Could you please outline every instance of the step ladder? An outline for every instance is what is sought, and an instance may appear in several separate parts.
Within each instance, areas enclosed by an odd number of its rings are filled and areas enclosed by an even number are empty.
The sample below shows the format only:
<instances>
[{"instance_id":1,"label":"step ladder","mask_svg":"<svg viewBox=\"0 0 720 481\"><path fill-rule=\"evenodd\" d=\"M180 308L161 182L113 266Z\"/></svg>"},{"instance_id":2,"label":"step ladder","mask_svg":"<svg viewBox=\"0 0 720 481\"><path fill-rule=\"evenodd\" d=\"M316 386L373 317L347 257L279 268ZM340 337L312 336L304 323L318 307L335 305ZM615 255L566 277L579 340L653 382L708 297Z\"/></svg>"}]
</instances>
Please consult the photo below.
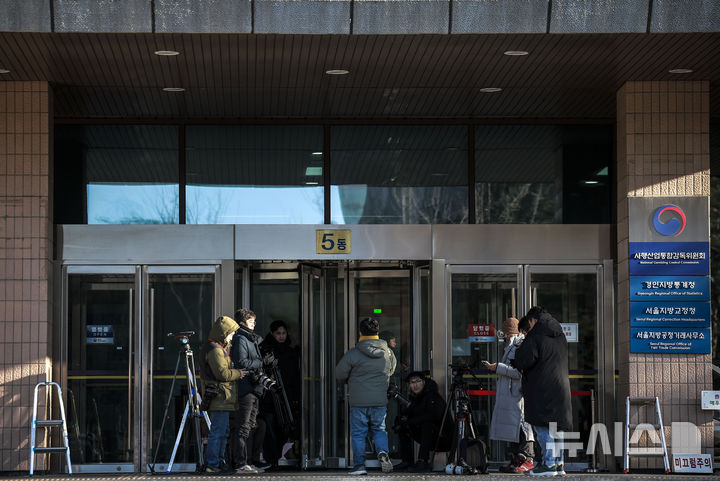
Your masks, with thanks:
<instances>
[{"instance_id":1,"label":"step ladder","mask_svg":"<svg viewBox=\"0 0 720 481\"><path fill-rule=\"evenodd\" d=\"M72 469L68 439L67 423L65 417L65 411L61 389L58 383L52 382L40 382L35 387L34 391L33 410L33 414L30 432L30 464L29 475L33 477L34 471L35 454L49 453L65 453L67 465L68 474L72 476ZM51 396L53 387L57 389L61 419L57 420L52 419L42 420L37 420L38 396L38 391L40 387L51 388ZM36 430L39 428L52 428L55 427L62 427L64 447L36 447ZM52 436L47 436L48 443ZM47 397L47 391L45 393Z\"/></svg>"},{"instance_id":2,"label":"step ladder","mask_svg":"<svg viewBox=\"0 0 720 481\"><path fill-rule=\"evenodd\" d=\"M626 399L625 435L624 446L624 473L628 474L630 466L630 456L637 457L653 456L655 457L662 456L664 461L665 473L670 473L670 467L661 414L659 399L658 397L628 397ZM651 447L630 447L630 431L635 429L640 426L645 427L652 427L659 435L661 446ZM630 414L631 406L646 406L654 404L658 421L658 424L630 424Z\"/></svg>"}]
</instances>

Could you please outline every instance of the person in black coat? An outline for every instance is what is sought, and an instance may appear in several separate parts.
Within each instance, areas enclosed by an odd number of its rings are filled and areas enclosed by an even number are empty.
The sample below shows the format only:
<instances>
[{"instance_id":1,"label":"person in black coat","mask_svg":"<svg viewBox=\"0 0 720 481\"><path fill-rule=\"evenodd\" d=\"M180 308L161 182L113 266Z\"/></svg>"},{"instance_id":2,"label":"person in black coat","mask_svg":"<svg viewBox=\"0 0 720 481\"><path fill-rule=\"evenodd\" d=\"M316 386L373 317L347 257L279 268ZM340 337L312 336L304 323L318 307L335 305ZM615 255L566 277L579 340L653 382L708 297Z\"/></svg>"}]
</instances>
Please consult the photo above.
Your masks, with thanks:
<instances>
[{"instance_id":1,"label":"person in black coat","mask_svg":"<svg viewBox=\"0 0 720 481\"><path fill-rule=\"evenodd\" d=\"M566 338L559 322L550 315L544 308L536 306L529 310L522 323L527 319L529 331L524 341L515 353L514 366L523 372L523 395L525 406L525 420L532 425L543 453L543 463L530 472L537 475L565 474L562 449L547 449L548 445L552 446L555 442L552 432L572 430L572 418L571 397L568 372L568 347ZM555 429L551 429L551 423L557 423Z\"/></svg>"},{"instance_id":2,"label":"person in black coat","mask_svg":"<svg viewBox=\"0 0 720 481\"><path fill-rule=\"evenodd\" d=\"M402 462L394 470L417 472L429 471L432 467L429 460L430 451L435 449L436 445L438 451L449 451L452 438L453 424L449 419L445 422L441 434L440 430L446 407L446 403L438 391L438 387L435 381L427 377L421 372L411 372L406 379L410 387L410 403L402 409L395 422L395 430L399 433ZM417 462L413 464L413 440L420 444Z\"/></svg>"},{"instance_id":3,"label":"person in black coat","mask_svg":"<svg viewBox=\"0 0 720 481\"><path fill-rule=\"evenodd\" d=\"M263 355L271 354L277 361L277 366L288 401L295 426L281 425L278 421L278 415L273 397L282 395L278 393L271 393L263 398L260 408L260 414L267 424L267 428L264 446L264 452L265 460L275 467L282 454L282 449L285 443L289 440L293 441L298 438L297 428L300 422L301 375L300 366L300 352L298 347L292 345L287 325L283 320L275 320L270 325L270 332L259 346Z\"/></svg>"}]
</instances>

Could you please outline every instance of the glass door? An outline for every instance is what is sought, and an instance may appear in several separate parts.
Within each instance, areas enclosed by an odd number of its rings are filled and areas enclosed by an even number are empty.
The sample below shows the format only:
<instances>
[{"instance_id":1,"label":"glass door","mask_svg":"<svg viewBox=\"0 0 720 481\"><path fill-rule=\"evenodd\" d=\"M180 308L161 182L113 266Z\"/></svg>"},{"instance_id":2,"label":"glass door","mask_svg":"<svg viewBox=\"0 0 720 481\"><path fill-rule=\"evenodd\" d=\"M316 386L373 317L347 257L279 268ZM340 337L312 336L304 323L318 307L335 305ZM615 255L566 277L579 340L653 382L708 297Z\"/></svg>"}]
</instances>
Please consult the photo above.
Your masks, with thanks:
<instances>
[{"instance_id":1,"label":"glass door","mask_svg":"<svg viewBox=\"0 0 720 481\"><path fill-rule=\"evenodd\" d=\"M301 310L303 329L303 341L301 354L303 379L302 388L302 422L301 465L303 469L322 466L326 457L326 441L325 437L326 415L326 377L325 360L326 344L325 313L325 289L324 276L319 268L301 264L300 268L301 280Z\"/></svg>"},{"instance_id":2,"label":"glass door","mask_svg":"<svg viewBox=\"0 0 720 481\"><path fill-rule=\"evenodd\" d=\"M414 350L416 337L413 328L413 308L411 292L412 268L375 269L356 269L349 272L351 291L349 295L349 347L354 346L359 336L358 325L360 320L366 317L372 317L378 320L380 325L380 338L386 340L393 351L397 360L397 368L390 381L398 386L406 398L408 394L408 388L404 380L406 374L415 368ZM398 412L397 401L390 401L387 407L386 426L388 433L390 454L391 458L400 459L399 439L392 426ZM375 452L369 441L366 448L368 452L366 465L373 466L378 463L370 453Z\"/></svg>"},{"instance_id":3,"label":"glass door","mask_svg":"<svg viewBox=\"0 0 720 481\"><path fill-rule=\"evenodd\" d=\"M62 355L66 382L64 388L71 457L77 464L72 467L77 472L134 472L139 448L134 434L138 431L139 393L135 388L136 373L137 329L137 297L139 277L134 267L108 267L66 266L64 275L67 308L64 314L65 338Z\"/></svg>"},{"instance_id":4,"label":"glass door","mask_svg":"<svg viewBox=\"0 0 720 481\"><path fill-rule=\"evenodd\" d=\"M601 331L600 304L598 300L602 298L599 279L602 274L602 266L527 266L526 279L529 291L529 300L528 309L533 305L542 306L563 325L568 342L569 360L569 372L572 401L573 430L580 433L580 438L583 446L587 446L590 428L597 418L596 413L596 402L599 398L599 368L598 355L601 351L596 333ZM583 452L579 452L577 457L567 459L566 462L587 464L590 458Z\"/></svg>"},{"instance_id":5,"label":"glass door","mask_svg":"<svg viewBox=\"0 0 720 481\"><path fill-rule=\"evenodd\" d=\"M456 370L468 387L472 403L474 417L481 437L489 447L489 461L502 462L506 457L508 443L488 440L491 418L494 407L497 375L483 367L481 361L485 360L491 363L497 362L502 356L504 344L496 335L497 331L501 330L503 321L509 317L521 317L519 309L522 304L522 266L452 266L448 268L451 283L449 307L450 329L450 363L454 366L461 366L465 369ZM448 372L448 390L453 379L452 372Z\"/></svg>"},{"instance_id":6,"label":"glass door","mask_svg":"<svg viewBox=\"0 0 720 481\"><path fill-rule=\"evenodd\" d=\"M170 459L175 443L179 440L177 453L173 465L173 471L195 471L198 458L197 443L203 439L196 439L192 422L186 422L184 431L178 438L178 432L187 400L188 384L186 373L186 360L194 362L195 376L199 374L199 354L201 345L207 338L213 322L220 312L218 286L220 266L150 266L144 268L144 308L147 313L146 334L148 348L144 392L149 393L145 416L147 442L146 463L152 463L157 451L155 471L164 471ZM192 359L183 354L181 342L176 334L180 332L189 332L189 345L193 353ZM163 417L167 406L167 416L163 427ZM200 423L204 433L207 429Z\"/></svg>"}]
</instances>

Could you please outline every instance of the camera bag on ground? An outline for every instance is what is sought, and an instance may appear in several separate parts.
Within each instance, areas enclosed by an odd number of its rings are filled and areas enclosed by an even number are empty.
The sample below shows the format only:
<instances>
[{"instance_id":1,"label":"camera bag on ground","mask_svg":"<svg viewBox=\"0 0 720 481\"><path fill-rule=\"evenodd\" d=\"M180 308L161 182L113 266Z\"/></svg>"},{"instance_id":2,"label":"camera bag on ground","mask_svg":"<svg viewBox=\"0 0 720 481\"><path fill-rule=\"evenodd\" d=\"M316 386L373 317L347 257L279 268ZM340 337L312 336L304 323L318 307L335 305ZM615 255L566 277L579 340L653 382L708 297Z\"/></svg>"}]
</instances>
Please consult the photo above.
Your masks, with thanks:
<instances>
[{"instance_id":1,"label":"camera bag on ground","mask_svg":"<svg viewBox=\"0 0 720 481\"><path fill-rule=\"evenodd\" d=\"M462 443L460 454L465 453L462 457L468 465L477 471L477 474L487 474L488 470L487 450L484 442L479 439L464 439Z\"/></svg>"}]
</instances>

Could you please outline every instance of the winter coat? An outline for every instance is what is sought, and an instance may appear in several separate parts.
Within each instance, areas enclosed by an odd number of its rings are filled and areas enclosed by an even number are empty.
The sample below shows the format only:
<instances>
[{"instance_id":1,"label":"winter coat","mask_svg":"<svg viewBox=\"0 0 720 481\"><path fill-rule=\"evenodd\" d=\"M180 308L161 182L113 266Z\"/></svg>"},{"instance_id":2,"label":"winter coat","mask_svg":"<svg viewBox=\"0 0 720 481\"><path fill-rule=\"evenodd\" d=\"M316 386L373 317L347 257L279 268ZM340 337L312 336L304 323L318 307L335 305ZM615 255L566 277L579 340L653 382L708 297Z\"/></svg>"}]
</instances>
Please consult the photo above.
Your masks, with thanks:
<instances>
[{"instance_id":1,"label":"winter coat","mask_svg":"<svg viewBox=\"0 0 720 481\"><path fill-rule=\"evenodd\" d=\"M244 369L257 372L262 370L263 362L259 346L261 337L241 325L233 337L231 353L232 361L237 368ZM238 397L241 397L249 393L253 393L260 397L264 394L264 387L260 384L253 382L253 375L249 373L248 375L238 381Z\"/></svg>"},{"instance_id":2,"label":"winter coat","mask_svg":"<svg viewBox=\"0 0 720 481\"><path fill-rule=\"evenodd\" d=\"M426 379L423 389L416 395L410 394L410 404L400 411L400 416L407 418L406 422L414 438L419 438L421 434L421 425L430 421L435 427L439 431L443 421L443 417L446 413L446 403L438 391L437 383L431 379ZM452 437L454 425L449 412L439 437L443 440L439 444L439 451L443 451L449 449L449 441Z\"/></svg>"},{"instance_id":3,"label":"winter coat","mask_svg":"<svg viewBox=\"0 0 720 481\"><path fill-rule=\"evenodd\" d=\"M302 379L300 369L300 353L297 346L291 346L289 336L284 343L279 343L270 333L259 345L261 353L263 356L271 352L278 362L277 366L282 379L283 386L286 394L291 405L299 403L301 395L301 383ZM266 409L274 409L273 399L266 395L262 405Z\"/></svg>"},{"instance_id":4,"label":"winter coat","mask_svg":"<svg viewBox=\"0 0 720 481\"><path fill-rule=\"evenodd\" d=\"M568 350L567 341L559 322L547 313L543 313L516 352L514 366L523 372L523 389L525 420L532 425L548 427L550 422L557 422L557 429L561 431L572 431L572 414L568 368Z\"/></svg>"},{"instance_id":5,"label":"winter coat","mask_svg":"<svg viewBox=\"0 0 720 481\"><path fill-rule=\"evenodd\" d=\"M229 344L224 344L225 338L231 333L237 330L239 326L233 319L223 316L213 324L208 339L201 349L200 364L201 379L203 384L203 394L208 385L217 385L219 393L211 402L208 411L233 411L237 409L237 402L238 398L236 381L242 377L242 373L237 369L233 369L233 364L228 352Z\"/></svg>"},{"instance_id":6,"label":"winter coat","mask_svg":"<svg viewBox=\"0 0 720 481\"><path fill-rule=\"evenodd\" d=\"M519 433L522 428L527 440L533 441L534 439L530 425L524 421L521 373L513 365L517 348L522 344L524 337L522 333L505 339L506 344L501 362L497 362L497 377L495 402L490 429L489 438L495 440L513 442L519 442Z\"/></svg>"},{"instance_id":7,"label":"winter coat","mask_svg":"<svg viewBox=\"0 0 720 481\"><path fill-rule=\"evenodd\" d=\"M387 406L387 391L390 377L395 370L397 362L393 353L384 340L376 339L367 339L358 342L355 347L347 351L336 366L336 379L342 382L347 381L349 386L349 406L354 407L372 407Z\"/></svg>"}]
</instances>

